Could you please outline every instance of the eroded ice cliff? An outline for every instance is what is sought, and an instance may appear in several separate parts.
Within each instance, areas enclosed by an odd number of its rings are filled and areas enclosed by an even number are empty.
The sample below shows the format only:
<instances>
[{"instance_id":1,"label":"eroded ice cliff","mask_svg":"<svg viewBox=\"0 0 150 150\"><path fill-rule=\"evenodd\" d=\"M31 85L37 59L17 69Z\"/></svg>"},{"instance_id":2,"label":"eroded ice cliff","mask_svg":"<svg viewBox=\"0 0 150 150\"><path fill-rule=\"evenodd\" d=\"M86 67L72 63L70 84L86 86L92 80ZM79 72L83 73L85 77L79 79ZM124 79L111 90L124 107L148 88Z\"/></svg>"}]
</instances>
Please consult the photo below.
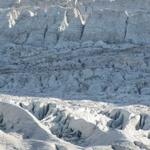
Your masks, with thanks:
<instances>
[{"instance_id":1,"label":"eroded ice cliff","mask_svg":"<svg viewBox=\"0 0 150 150\"><path fill-rule=\"evenodd\" d=\"M150 4L149 0L116 0L112 1L108 0L65 0L61 1L59 0L55 1L49 0L42 1L36 0L38 1L19 0L21 1L13 0L8 1L0 1L1 13L1 24L0 28L4 33L0 35L3 40L5 38L9 41L16 44L29 44L37 46L48 46L52 44L56 44L59 40L68 41L86 41L90 40L93 41L97 41L102 40L109 43L126 42L130 42L140 44L149 43L149 29L149 23L150 25L149 16L150 18L149 9Z\"/></svg>"}]
</instances>

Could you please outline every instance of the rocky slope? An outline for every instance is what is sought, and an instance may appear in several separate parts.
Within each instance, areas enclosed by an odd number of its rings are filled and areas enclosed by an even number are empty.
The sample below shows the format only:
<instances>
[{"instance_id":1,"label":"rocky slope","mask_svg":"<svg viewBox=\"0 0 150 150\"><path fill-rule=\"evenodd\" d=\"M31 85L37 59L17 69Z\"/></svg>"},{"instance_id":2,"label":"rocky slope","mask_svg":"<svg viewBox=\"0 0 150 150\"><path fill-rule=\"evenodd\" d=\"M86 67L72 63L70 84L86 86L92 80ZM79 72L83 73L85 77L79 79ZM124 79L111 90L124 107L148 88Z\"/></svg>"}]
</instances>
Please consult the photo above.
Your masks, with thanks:
<instances>
[{"instance_id":1,"label":"rocky slope","mask_svg":"<svg viewBox=\"0 0 150 150\"><path fill-rule=\"evenodd\" d=\"M2 93L10 94L10 93L22 95L33 96L39 95L55 97L59 98L76 99L82 99L105 100L110 101L114 100L114 102L121 99L126 103L135 103L139 102L144 104L148 104L150 91L150 82L149 77L150 72L149 67L150 61L149 57L150 55L148 46L138 46L132 45L125 47L127 45L122 45L117 47L112 45L104 45L109 48L100 47L99 45L87 46L87 43L83 43L79 48L75 48L76 44L73 48L55 48L46 50L41 48L26 47L18 46L9 47L8 49L4 49L1 53L2 58L1 63L0 88Z\"/></svg>"}]
</instances>

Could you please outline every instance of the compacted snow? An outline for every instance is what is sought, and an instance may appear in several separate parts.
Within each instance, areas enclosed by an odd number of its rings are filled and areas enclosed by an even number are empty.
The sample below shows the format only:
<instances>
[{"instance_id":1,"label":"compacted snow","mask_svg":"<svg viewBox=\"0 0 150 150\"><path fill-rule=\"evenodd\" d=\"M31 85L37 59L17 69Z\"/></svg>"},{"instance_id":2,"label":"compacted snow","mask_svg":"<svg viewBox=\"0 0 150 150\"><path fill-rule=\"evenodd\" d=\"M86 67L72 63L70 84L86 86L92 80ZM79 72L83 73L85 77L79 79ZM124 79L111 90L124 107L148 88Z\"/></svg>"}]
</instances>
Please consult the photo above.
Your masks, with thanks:
<instances>
[{"instance_id":1,"label":"compacted snow","mask_svg":"<svg viewBox=\"0 0 150 150\"><path fill-rule=\"evenodd\" d=\"M8 1L0 0L0 150L150 150L150 27L150 0L38 0L10 0Z\"/></svg>"}]
</instances>

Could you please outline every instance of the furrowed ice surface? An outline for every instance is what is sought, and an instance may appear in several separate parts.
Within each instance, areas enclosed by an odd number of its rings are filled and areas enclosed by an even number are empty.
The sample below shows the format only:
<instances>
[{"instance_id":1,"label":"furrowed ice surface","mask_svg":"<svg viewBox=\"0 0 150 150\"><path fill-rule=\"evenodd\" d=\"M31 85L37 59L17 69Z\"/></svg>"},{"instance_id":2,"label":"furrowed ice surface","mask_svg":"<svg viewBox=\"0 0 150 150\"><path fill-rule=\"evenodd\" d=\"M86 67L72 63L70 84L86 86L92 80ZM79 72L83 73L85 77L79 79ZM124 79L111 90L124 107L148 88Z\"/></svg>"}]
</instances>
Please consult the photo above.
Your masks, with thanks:
<instances>
[{"instance_id":1,"label":"furrowed ice surface","mask_svg":"<svg viewBox=\"0 0 150 150\"><path fill-rule=\"evenodd\" d=\"M0 121L0 129L4 132L3 134L2 146L11 145L12 140L16 140L14 138L10 139L6 137L13 136L14 133L20 137L16 143L19 145L12 145L19 149L20 143L22 143L22 149L31 149L36 150L40 146L40 150L60 149L56 147L63 147L60 150L64 148L68 150L73 149L95 149L99 150L103 149L110 150L137 150L144 149L149 150L150 146L149 144L150 136L149 132L150 128L150 111L148 106L137 105L123 106L116 106L115 104L111 104L99 102L94 102L86 100L81 102L75 101L65 101L49 98L41 98L9 96L4 95L1 97L0 114L1 114Z\"/></svg>"},{"instance_id":2,"label":"furrowed ice surface","mask_svg":"<svg viewBox=\"0 0 150 150\"><path fill-rule=\"evenodd\" d=\"M150 148L150 45L150 0L42 0L14 0L4 1L0 0L0 5L0 150L78 150L149 150Z\"/></svg>"}]
</instances>

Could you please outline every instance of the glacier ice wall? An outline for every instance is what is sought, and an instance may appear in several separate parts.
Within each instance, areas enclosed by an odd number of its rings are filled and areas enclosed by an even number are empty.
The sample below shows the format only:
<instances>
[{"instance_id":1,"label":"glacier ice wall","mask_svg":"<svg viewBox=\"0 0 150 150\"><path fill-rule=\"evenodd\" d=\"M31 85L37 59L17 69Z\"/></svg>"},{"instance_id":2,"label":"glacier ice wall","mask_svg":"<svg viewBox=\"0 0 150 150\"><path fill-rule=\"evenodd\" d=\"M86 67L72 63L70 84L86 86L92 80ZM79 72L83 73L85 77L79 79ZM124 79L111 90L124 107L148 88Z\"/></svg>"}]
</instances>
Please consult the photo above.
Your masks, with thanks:
<instances>
[{"instance_id":1,"label":"glacier ice wall","mask_svg":"<svg viewBox=\"0 0 150 150\"><path fill-rule=\"evenodd\" d=\"M76 0L51 0L47 1L33 0L10 0L8 1L0 1L0 69L0 89L1 93L17 93L37 95L37 93L47 94L50 96L57 97L101 99L137 99L147 98L150 93L149 71L150 57L149 47L150 41L150 15L149 11L150 5L150 0Z\"/></svg>"}]
</instances>

